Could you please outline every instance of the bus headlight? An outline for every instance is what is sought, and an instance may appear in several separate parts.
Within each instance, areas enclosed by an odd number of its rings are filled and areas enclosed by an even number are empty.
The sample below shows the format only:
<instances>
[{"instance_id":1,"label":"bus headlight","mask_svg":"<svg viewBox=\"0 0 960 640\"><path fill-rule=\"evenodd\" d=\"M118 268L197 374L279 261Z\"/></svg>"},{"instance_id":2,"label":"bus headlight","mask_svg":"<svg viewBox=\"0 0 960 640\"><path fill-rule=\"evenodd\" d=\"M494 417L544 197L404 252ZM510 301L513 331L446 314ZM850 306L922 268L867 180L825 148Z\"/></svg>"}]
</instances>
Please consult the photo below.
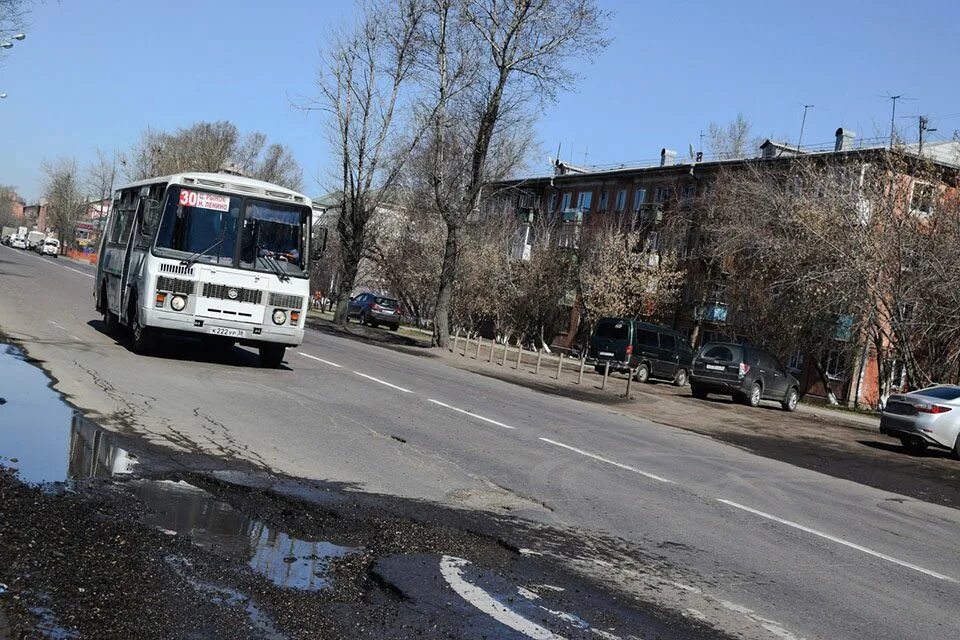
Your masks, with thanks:
<instances>
[{"instance_id":1,"label":"bus headlight","mask_svg":"<svg viewBox=\"0 0 960 640\"><path fill-rule=\"evenodd\" d=\"M273 322L277 325L281 325L285 323L287 318L286 312L280 309L276 309L273 313L272 318Z\"/></svg>"},{"instance_id":2,"label":"bus headlight","mask_svg":"<svg viewBox=\"0 0 960 640\"><path fill-rule=\"evenodd\" d=\"M176 311L181 311L185 308L186 304L186 298L182 296L177 295L172 298L170 302L171 308Z\"/></svg>"}]
</instances>

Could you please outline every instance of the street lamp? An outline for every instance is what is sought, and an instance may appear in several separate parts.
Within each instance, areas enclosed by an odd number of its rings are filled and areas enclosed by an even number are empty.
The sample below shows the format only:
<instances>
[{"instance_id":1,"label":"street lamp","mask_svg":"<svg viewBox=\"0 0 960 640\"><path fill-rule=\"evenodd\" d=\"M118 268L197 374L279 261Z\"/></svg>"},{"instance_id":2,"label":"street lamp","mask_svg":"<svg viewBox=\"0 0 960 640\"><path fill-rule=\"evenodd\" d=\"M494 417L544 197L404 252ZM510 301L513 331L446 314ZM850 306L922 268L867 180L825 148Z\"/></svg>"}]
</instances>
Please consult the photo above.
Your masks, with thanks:
<instances>
[{"instance_id":1,"label":"street lamp","mask_svg":"<svg viewBox=\"0 0 960 640\"><path fill-rule=\"evenodd\" d=\"M0 93L0 99L6 99L8 94L6 93Z\"/></svg>"},{"instance_id":2,"label":"street lamp","mask_svg":"<svg viewBox=\"0 0 960 640\"><path fill-rule=\"evenodd\" d=\"M4 43L0 43L0 48L7 49L9 49L13 47L13 43L11 42L2 42Z\"/></svg>"},{"instance_id":3,"label":"street lamp","mask_svg":"<svg viewBox=\"0 0 960 640\"><path fill-rule=\"evenodd\" d=\"M15 40L19 41L23 41L24 40L26 36L25 34L21 32L22 33L18 33L12 37Z\"/></svg>"}]
</instances>

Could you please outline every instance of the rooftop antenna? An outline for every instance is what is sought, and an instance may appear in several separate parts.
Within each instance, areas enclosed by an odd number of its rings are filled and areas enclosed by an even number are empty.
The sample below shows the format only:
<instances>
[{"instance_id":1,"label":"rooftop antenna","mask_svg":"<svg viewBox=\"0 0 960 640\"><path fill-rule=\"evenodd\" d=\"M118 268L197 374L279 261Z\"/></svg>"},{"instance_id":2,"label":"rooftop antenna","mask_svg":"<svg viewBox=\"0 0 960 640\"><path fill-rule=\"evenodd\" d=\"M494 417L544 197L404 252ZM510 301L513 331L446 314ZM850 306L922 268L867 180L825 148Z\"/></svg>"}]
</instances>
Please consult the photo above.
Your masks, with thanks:
<instances>
[{"instance_id":1,"label":"rooftop antenna","mask_svg":"<svg viewBox=\"0 0 960 640\"><path fill-rule=\"evenodd\" d=\"M798 140L797 149L798 154L801 148L802 141L802 137L804 132L806 118L808 109L814 108L816 106L812 104L806 104L802 106L804 110L803 114L800 132Z\"/></svg>"},{"instance_id":2,"label":"rooftop antenna","mask_svg":"<svg viewBox=\"0 0 960 640\"><path fill-rule=\"evenodd\" d=\"M912 100L914 99L901 94L895 95L888 95L884 96L892 101L892 106L890 136L890 148L892 149L894 145L896 132L895 124L896 112L896 105L898 100Z\"/></svg>"},{"instance_id":3,"label":"rooftop antenna","mask_svg":"<svg viewBox=\"0 0 960 640\"><path fill-rule=\"evenodd\" d=\"M589 146L588 148L588 144L585 148L584 152L584 156L583 163L585 167L587 164L588 152Z\"/></svg>"}]
</instances>

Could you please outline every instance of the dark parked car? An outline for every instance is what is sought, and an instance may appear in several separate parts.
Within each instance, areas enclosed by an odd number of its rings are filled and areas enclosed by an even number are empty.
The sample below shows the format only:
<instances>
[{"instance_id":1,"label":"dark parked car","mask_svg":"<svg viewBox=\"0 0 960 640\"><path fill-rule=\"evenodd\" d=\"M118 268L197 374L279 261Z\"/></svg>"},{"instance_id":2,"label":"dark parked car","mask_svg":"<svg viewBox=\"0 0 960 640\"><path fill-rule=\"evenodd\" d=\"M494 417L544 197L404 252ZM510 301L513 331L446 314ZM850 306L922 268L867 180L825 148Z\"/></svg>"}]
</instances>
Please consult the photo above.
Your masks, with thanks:
<instances>
[{"instance_id":1,"label":"dark parked car","mask_svg":"<svg viewBox=\"0 0 960 640\"><path fill-rule=\"evenodd\" d=\"M784 410L795 411L799 398L799 381L788 373L775 356L757 346L728 343L709 343L704 345L694 359L690 381L693 397L704 398L711 393L729 395L735 400L755 407L764 399L778 401Z\"/></svg>"},{"instance_id":2,"label":"dark parked car","mask_svg":"<svg viewBox=\"0 0 960 640\"><path fill-rule=\"evenodd\" d=\"M381 324L387 325L391 330L398 331L401 318L401 310L398 300L368 293L362 293L350 299L348 310L348 317L355 317L363 324L369 324L375 327Z\"/></svg>"},{"instance_id":3,"label":"dark parked car","mask_svg":"<svg viewBox=\"0 0 960 640\"><path fill-rule=\"evenodd\" d=\"M689 375L693 352L685 336L669 328L623 318L603 318L598 323L592 337L588 356L594 364L598 372L602 372L608 360L612 371L627 373L632 370L637 381L645 382L650 378L670 380L677 386L686 385Z\"/></svg>"}]
</instances>

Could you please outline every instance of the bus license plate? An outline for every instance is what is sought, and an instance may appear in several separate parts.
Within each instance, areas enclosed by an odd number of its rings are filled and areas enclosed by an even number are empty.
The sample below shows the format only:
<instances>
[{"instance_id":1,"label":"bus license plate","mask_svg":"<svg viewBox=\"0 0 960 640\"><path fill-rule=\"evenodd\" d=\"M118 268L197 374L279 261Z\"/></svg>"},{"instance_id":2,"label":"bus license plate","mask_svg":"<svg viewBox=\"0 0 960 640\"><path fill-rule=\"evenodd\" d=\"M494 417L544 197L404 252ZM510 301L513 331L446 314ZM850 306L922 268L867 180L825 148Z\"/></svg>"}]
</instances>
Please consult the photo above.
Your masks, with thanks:
<instances>
[{"instance_id":1,"label":"bus license plate","mask_svg":"<svg viewBox=\"0 0 960 640\"><path fill-rule=\"evenodd\" d=\"M604 357L613 357L616 355L612 352L608 352L603 351L599 352L599 356Z\"/></svg>"},{"instance_id":2,"label":"bus license plate","mask_svg":"<svg viewBox=\"0 0 960 640\"><path fill-rule=\"evenodd\" d=\"M229 337L240 338L244 338L244 331L237 329L221 327L211 327L209 331L210 334Z\"/></svg>"}]
</instances>

